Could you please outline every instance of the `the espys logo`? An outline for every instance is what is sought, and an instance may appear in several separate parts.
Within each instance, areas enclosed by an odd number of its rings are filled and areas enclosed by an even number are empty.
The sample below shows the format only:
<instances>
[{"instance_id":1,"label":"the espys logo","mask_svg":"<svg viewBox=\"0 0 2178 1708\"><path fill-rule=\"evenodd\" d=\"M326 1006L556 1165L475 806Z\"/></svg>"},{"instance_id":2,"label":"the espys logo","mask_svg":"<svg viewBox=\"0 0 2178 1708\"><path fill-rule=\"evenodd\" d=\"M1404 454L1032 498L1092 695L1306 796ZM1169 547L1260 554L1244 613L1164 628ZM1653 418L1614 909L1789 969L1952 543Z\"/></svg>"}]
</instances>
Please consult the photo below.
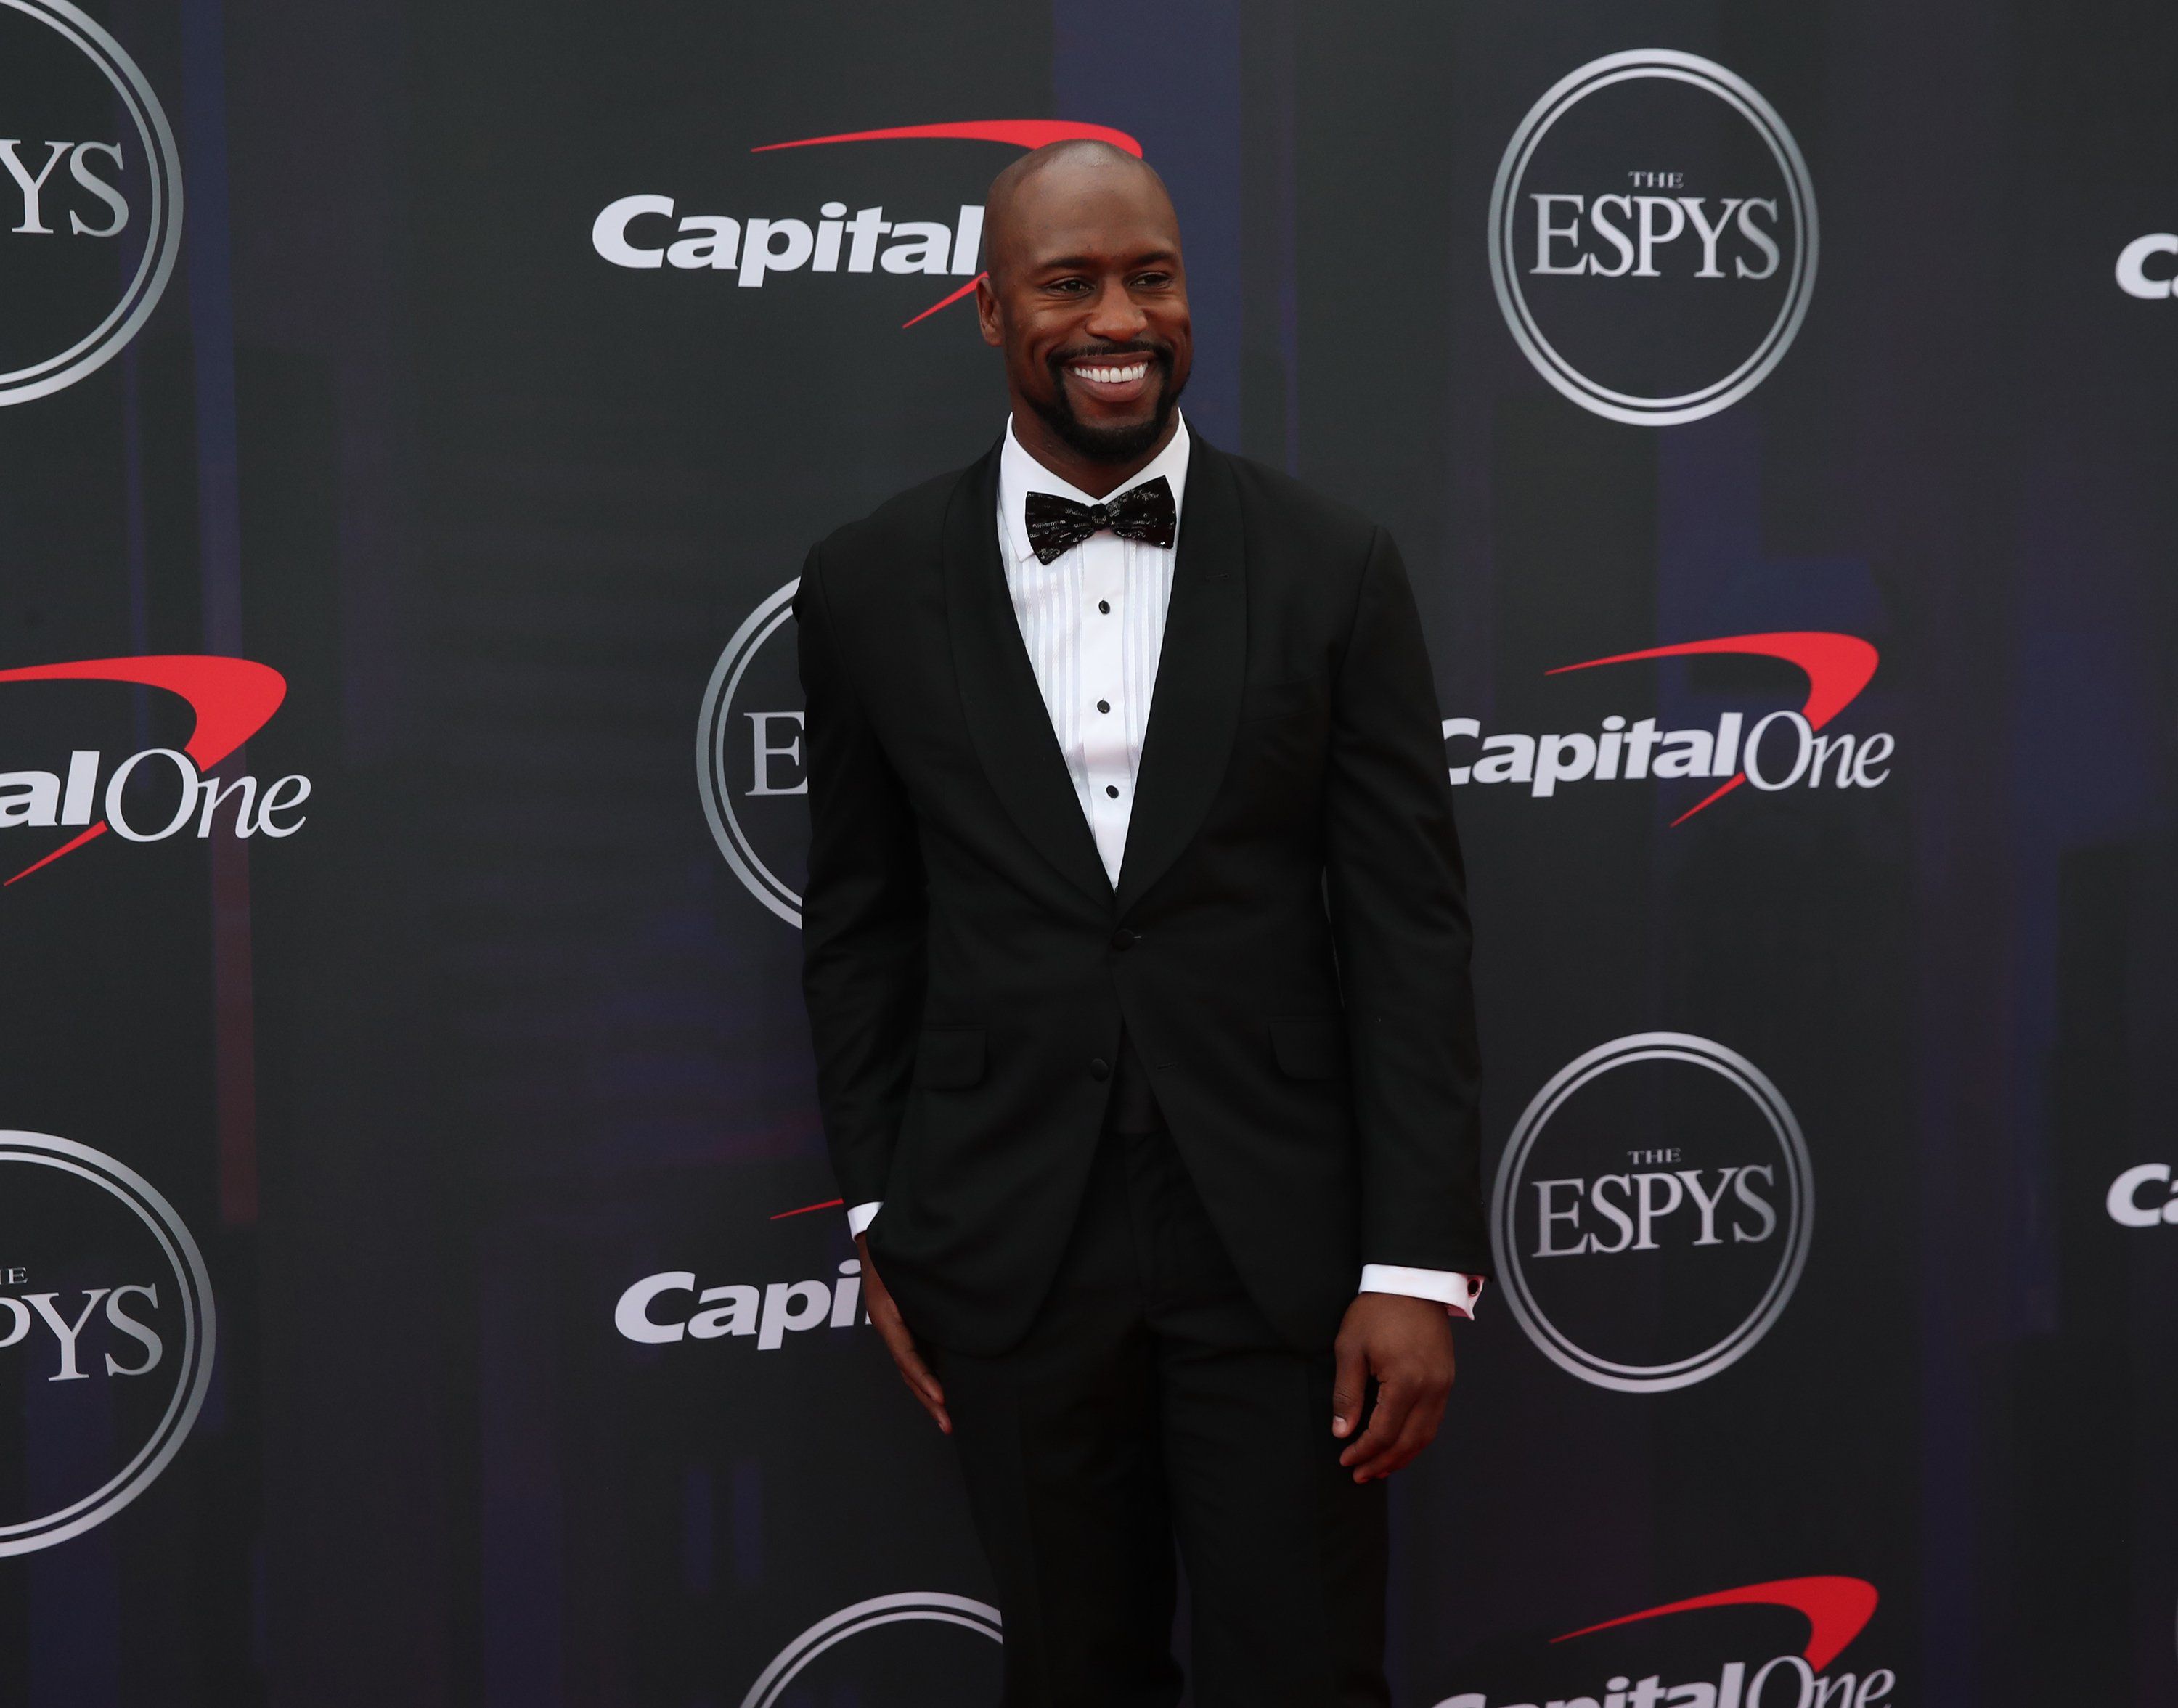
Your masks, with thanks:
<instances>
[{"instance_id":1,"label":"the espys logo","mask_svg":"<svg viewBox=\"0 0 2178 1708\"><path fill-rule=\"evenodd\" d=\"M1649 649L1557 667L1551 676L1644 660L1723 655L1776 659L1796 665L1807 677L1808 693L1803 705L1766 712L1748 726L1743 712L1723 712L1716 727L1659 731L1657 719L1606 715L1596 732L1484 733L1475 718L1452 718L1442 723L1448 755L1462 761L1447 768L1453 786L1518 783L1535 798L1553 797L1562 785L1664 779L1722 780L1672 820L1681 824L1746 783L1769 794L1796 788L1874 789L1887 780L1897 743L1889 733L1825 735L1821 733L1863 690L1878 668L1878 649L1858 637L1820 632L1785 632L1743 635Z\"/></svg>"},{"instance_id":2,"label":"the espys logo","mask_svg":"<svg viewBox=\"0 0 2178 1708\"><path fill-rule=\"evenodd\" d=\"M932 1623L964 1629L1002 1645L1002 1618L997 1607L965 1597L939 1591L895 1593L859 1601L817 1623L796 1638L771 1661L742 1699L741 1708L775 1708L792 1684L811 1664L851 1638L888 1627L911 1623ZM856 1700L851 1694L836 1700Z\"/></svg>"},{"instance_id":3,"label":"the espys logo","mask_svg":"<svg viewBox=\"0 0 2178 1708\"><path fill-rule=\"evenodd\" d=\"M890 218L882 203L850 211L849 200L828 199L796 214L767 216L683 211L682 197L648 191L617 198L600 211L591 225L591 246L601 259L624 269L734 272L738 287L761 288L769 276L807 270L815 274L953 276L968 280L903 323L908 327L968 295L982 276L977 265L984 211L981 204L958 204L939 219ZM1057 120L984 120L926 124L835 134L759 145L752 153L852 143L912 140L983 141L1031 149L1074 138L1108 142L1140 157L1141 146L1126 133L1100 125Z\"/></svg>"},{"instance_id":4,"label":"the espys logo","mask_svg":"<svg viewBox=\"0 0 2178 1708\"><path fill-rule=\"evenodd\" d=\"M697 763L700 797L713 835L731 869L758 901L780 917L798 928L809 835L808 813L789 800L807 793L801 692L791 639L774 645L791 618L798 578L765 599L735 632L715 665L706 689L698 720Z\"/></svg>"},{"instance_id":5,"label":"the espys logo","mask_svg":"<svg viewBox=\"0 0 2178 1708\"><path fill-rule=\"evenodd\" d=\"M31 1552L80 1536L134 1501L171 1462L198 1417L210 1379L216 1338L214 1304L205 1264L191 1234L166 1199L143 1178L111 1157L68 1140L25 1131L0 1131L0 1382L19 1396L26 1461L0 1482L0 1557Z\"/></svg>"},{"instance_id":6,"label":"the espys logo","mask_svg":"<svg viewBox=\"0 0 2178 1708\"><path fill-rule=\"evenodd\" d=\"M1671 1032L1624 1037L1587 1052L1556 1074L1530 1103L1515 1127L1495 1180L1491 1228L1513 1313L1536 1347L1562 1369L1595 1385L1628 1393L1680 1389L1713 1377L1745 1356L1779 1320L1798 1285L1809 1253L1814 1205L1810 1156L1796 1120L1776 1087L1743 1056L1711 1040Z\"/></svg>"},{"instance_id":7,"label":"the espys logo","mask_svg":"<svg viewBox=\"0 0 2178 1708\"><path fill-rule=\"evenodd\" d=\"M167 284L178 255L183 211L182 178L173 137L160 104L140 69L105 29L67 0L8 0L0 9L0 64L5 64L6 101L1 134L0 255L5 257L8 313L0 319L0 405L23 402L63 389L109 361L143 326Z\"/></svg>"},{"instance_id":8,"label":"the espys logo","mask_svg":"<svg viewBox=\"0 0 2178 1708\"><path fill-rule=\"evenodd\" d=\"M1439 1700L1435 1708L1885 1708L1899 1681L1891 1667L1833 1672L1834 1664L1865 1630L1880 1603L1875 1585L1857 1577L1820 1576L1773 1580L1699 1596L1597 1623L1551 1640L1552 1656L1513 1656L1503 1668L1522 1680L1511 1692L1465 1691ZM1767 1658L1722 1658L1736 1651Z\"/></svg>"},{"instance_id":9,"label":"the espys logo","mask_svg":"<svg viewBox=\"0 0 2178 1708\"><path fill-rule=\"evenodd\" d=\"M1490 208L1489 255L1497 297L1515 341L1546 380L1579 406L1618 422L1658 426L1691 421L1721 410L1749 394L1781 362L1806 315L1816 268L1817 222L1812 183L1800 151L1780 116L1753 87L1726 68L1688 53L1656 48L1614 53L1575 70L1542 96L1516 130L1500 164Z\"/></svg>"},{"instance_id":10,"label":"the espys logo","mask_svg":"<svg viewBox=\"0 0 2178 1708\"><path fill-rule=\"evenodd\" d=\"M128 843L154 843L187 833L208 840L223 818L228 835L285 839L307 822L300 809L311 793L309 779L298 775L280 777L260 792L255 778L205 775L236 752L268 721L285 698L286 681L277 671L253 661L218 656L169 655L97 660L0 670L0 684L82 682L157 687L185 701L194 715L194 727L181 747L152 747L129 753L110 766L97 747L71 747L58 768L0 771L0 831L77 829L76 833L0 881L4 889L111 831Z\"/></svg>"},{"instance_id":11,"label":"the espys logo","mask_svg":"<svg viewBox=\"0 0 2178 1708\"><path fill-rule=\"evenodd\" d=\"M2143 235L2127 244L2120 253L2115 267L2116 282L2126 294L2142 300L2170 300L2174 298L2174 273L2178 271L2166 258L2178 255L2178 234L2159 233ZM2151 260L2157 265L2153 276L2148 270Z\"/></svg>"}]
</instances>

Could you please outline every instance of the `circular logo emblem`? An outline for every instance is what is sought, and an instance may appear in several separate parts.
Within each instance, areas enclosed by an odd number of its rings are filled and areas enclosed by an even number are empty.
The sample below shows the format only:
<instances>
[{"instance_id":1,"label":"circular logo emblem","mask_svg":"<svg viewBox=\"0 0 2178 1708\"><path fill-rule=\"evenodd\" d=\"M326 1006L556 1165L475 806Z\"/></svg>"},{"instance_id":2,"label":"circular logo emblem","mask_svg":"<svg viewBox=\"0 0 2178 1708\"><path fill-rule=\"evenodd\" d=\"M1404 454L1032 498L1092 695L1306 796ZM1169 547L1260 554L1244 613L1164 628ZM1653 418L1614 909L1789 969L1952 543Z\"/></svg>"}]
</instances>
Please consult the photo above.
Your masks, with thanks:
<instances>
[{"instance_id":1,"label":"circular logo emblem","mask_svg":"<svg viewBox=\"0 0 2178 1708\"><path fill-rule=\"evenodd\" d=\"M1556 1074L1525 1109L1513 1132L1494 1184L1491 1224L1505 1289L1517 1321L1546 1357L1586 1382L1623 1392L1666 1392L1705 1381L1745 1356L1779 1319L1800 1280L1811 1238L1814 1199L1810 1158L1796 1120L1775 1086L1746 1059L1714 1042L1680 1033L1654 1032L1626 1037L1590 1051Z\"/></svg>"},{"instance_id":2,"label":"circular logo emblem","mask_svg":"<svg viewBox=\"0 0 2178 1708\"><path fill-rule=\"evenodd\" d=\"M1545 379L1577 404L1618 422L1657 425L1693 421L1747 397L1781 361L1804 319L1815 273L1818 230L1812 183L1798 145L1776 112L1753 87L1720 64L1686 53L1652 48L1606 55L1561 79L1528 112L1507 148L1492 189L1488 247L1496 295L1516 342Z\"/></svg>"},{"instance_id":3,"label":"circular logo emblem","mask_svg":"<svg viewBox=\"0 0 2178 1708\"><path fill-rule=\"evenodd\" d=\"M0 140L0 256L4 256L8 313L0 318L0 406L43 397L74 383L113 357L144 325L167 285L178 252L183 208L182 178L173 136L160 105L141 72L107 30L67 0L0 0L0 81L5 84L8 139Z\"/></svg>"},{"instance_id":4,"label":"circular logo emblem","mask_svg":"<svg viewBox=\"0 0 2178 1708\"><path fill-rule=\"evenodd\" d=\"M799 1673L821 1654L855 1635L881 1627L908 1622L928 1622L962 1628L1003 1645L999 1610L977 1601L941 1592L905 1592L873 1598L852 1605L818 1623L790 1643L763 1671L742 1700L742 1708L774 1708Z\"/></svg>"},{"instance_id":5,"label":"circular logo emblem","mask_svg":"<svg viewBox=\"0 0 2178 1708\"><path fill-rule=\"evenodd\" d=\"M216 1338L214 1304L203 1259L189 1233L165 1198L134 1171L103 1153L66 1140L25 1131L0 1131L0 1381L20 1396L22 1464L0 1486L0 1556L25 1553L56 1545L93 1528L137 1498L170 1463L198 1416L210 1379Z\"/></svg>"},{"instance_id":6,"label":"circular logo emblem","mask_svg":"<svg viewBox=\"0 0 2178 1708\"><path fill-rule=\"evenodd\" d=\"M730 865L752 895L780 917L799 928L809 831L806 803L807 784L802 736L802 703L793 646L782 633L791 617L798 578L766 599L736 630L714 667L704 695L698 731L697 764L701 800L714 839Z\"/></svg>"}]
</instances>

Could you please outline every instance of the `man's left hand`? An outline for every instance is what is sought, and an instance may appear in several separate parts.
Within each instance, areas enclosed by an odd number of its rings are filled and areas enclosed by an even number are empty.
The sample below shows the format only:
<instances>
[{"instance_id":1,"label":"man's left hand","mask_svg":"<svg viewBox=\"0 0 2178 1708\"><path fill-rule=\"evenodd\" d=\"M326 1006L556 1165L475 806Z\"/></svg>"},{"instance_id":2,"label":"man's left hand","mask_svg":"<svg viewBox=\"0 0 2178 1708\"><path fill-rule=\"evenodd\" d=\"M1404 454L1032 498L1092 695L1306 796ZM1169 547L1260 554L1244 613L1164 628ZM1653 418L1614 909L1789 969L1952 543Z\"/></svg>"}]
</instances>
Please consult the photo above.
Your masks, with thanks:
<instances>
[{"instance_id":1,"label":"man's left hand","mask_svg":"<svg viewBox=\"0 0 2178 1708\"><path fill-rule=\"evenodd\" d=\"M1340 1456L1340 1464L1351 1469L1357 1484L1383 1478L1409 1464L1435 1438L1456 1372L1447 1311L1442 1303L1401 1295L1363 1293L1347 1309L1336 1343L1333 1434L1344 1439L1360 1428L1367 1377L1374 1377L1379 1387L1365 1431Z\"/></svg>"}]
</instances>

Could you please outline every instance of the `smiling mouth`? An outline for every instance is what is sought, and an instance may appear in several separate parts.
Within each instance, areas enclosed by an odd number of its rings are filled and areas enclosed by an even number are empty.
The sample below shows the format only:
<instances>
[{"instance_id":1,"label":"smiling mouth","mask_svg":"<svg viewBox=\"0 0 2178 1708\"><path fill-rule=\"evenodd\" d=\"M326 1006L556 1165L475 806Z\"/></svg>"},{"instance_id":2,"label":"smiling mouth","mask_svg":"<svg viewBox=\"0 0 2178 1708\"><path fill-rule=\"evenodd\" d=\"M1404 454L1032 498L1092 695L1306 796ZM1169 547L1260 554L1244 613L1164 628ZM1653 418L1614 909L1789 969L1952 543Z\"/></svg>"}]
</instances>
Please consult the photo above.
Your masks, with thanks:
<instances>
[{"instance_id":1,"label":"smiling mouth","mask_svg":"<svg viewBox=\"0 0 2178 1708\"><path fill-rule=\"evenodd\" d=\"M1149 365L1146 361L1139 361L1124 365L1070 365L1067 370L1075 377L1094 386L1114 387L1132 384L1146 377Z\"/></svg>"}]
</instances>

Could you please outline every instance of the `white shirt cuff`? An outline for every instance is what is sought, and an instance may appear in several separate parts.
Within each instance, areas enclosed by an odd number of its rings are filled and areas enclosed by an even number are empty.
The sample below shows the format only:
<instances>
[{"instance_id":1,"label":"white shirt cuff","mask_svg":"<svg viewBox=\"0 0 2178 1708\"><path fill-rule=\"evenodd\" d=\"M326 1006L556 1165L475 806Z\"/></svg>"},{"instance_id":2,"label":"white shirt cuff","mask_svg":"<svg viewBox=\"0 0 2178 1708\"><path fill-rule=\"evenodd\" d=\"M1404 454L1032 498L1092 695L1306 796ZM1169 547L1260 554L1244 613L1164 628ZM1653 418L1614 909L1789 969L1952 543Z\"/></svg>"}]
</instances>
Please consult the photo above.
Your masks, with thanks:
<instances>
[{"instance_id":1,"label":"white shirt cuff","mask_svg":"<svg viewBox=\"0 0 2178 1708\"><path fill-rule=\"evenodd\" d=\"M1440 1271L1393 1265L1365 1264L1363 1270L1358 1291L1394 1294L1422 1298L1444 1304L1451 1314L1472 1320L1474 1306L1485 1286L1484 1280L1456 1272ZM865 1233L881 1209L883 1201L870 1201L848 1208L847 1216L851 1235L857 1237Z\"/></svg>"},{"instance_id":2,"label":"white shirt cuff","mask_svg":"<svg viewBox=\"0 0 2178 1708\"><path fill-rule=\"evenodd\" d=\"M1365 1264L1358 1291L1403 1295L1443 1303L1450 1314L1472 1320L1474 1306L1484 1287L1484 1279L1458 1273L1392 1265Z\"/></svg>"}]
</instances>

